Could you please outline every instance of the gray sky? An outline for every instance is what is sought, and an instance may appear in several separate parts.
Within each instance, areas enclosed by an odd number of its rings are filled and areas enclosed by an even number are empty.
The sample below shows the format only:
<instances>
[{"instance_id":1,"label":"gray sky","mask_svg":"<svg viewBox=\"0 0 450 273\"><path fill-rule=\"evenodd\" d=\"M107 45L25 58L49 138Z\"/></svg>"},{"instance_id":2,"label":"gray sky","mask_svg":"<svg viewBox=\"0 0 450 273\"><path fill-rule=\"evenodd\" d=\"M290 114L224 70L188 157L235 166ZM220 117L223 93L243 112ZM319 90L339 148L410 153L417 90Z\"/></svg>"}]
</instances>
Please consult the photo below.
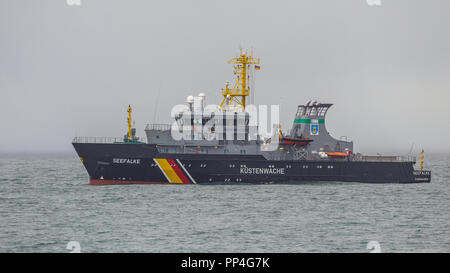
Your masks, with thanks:
<instances>
[{"instance_id":1,"label":"gray sky","mask_svg":"<svg viewBox=\"0 0 450 273\"><path fill-rule=\"evenodd\" d=\"M256 77L255 104L280 104L283 129L291 127L297 105L305 103L310 99L336 103L328 113L327 126L334 137L345 135L355 141L355 150L368 153L377 151L407 153L414 142L416 153L421 146L430 152L450 152L449 104L450 94L450 0L382 0L382 7L370 7L365 0L227 1L202 0L160 1L138 0L82 0L82 6L68 6L65 0L0 0L0 152L72 151L70 142L74 136L123 136L126 129L126 107L132 103L139 136L144 137L145 124L156 120L163 123L170 122L170 110L174 104L184 103L186 96L204 92L208 103L220 103L220 91L226 80L233 80L232 67L225 62L238 53L239 47L254 48L255 55L261 56L262 66ZM157 104L157 117L153 116Z\"/></svg>"}]
</instances>

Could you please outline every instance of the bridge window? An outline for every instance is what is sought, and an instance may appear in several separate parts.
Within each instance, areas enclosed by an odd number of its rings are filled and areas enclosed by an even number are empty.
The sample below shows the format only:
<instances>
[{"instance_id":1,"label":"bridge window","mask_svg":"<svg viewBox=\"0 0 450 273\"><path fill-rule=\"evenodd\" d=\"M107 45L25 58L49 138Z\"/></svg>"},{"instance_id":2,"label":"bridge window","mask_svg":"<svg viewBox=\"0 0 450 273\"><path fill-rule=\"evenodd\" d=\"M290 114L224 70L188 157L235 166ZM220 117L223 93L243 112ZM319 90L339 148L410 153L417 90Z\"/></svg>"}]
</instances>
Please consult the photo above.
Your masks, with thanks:
<instances>
[{"instance_id":1,"label":"bridge window","mask_svg":"<svg viewBox=\"0 0 450 273\"><path fill-rule=\"evenodd\" d=\"M320 107L318 111L318 115L321 116L325 116L326 112L328 108L326 107Z\"/></svg>"},{"instance_id":2,"label":"bridge window","mask_svg":"<svg viewBox=\"0 0 450 273\"><path fill-rule=\"evenodd\" d=\"M305 109L305 107L303 106L299 106L297 110L296 117L300 117L300 116L304 115Z\"/></svg>"},{"instance_id":3,"label":"bridge window","mask_svg":"<svg viewBox=\"0 0 450 273\"><path fill-rule=\"evenodd\" d=\"M310 115L311 109L310 107L307 107L305 115L308 116Z\"/></svg>"}]
</instances>

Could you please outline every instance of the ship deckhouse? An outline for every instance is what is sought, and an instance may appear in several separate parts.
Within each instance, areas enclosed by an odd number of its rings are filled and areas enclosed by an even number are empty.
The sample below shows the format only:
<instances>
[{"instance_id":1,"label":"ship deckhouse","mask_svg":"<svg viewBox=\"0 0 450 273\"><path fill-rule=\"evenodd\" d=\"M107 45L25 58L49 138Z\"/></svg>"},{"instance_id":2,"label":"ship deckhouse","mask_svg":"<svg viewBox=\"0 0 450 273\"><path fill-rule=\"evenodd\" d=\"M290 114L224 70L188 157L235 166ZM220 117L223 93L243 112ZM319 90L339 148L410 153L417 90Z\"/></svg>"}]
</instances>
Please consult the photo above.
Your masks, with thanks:
<instances>
[{"instance_id":1,"label":"ship deckhouse","mask_svg":"<svg viewBox=\"0 0 450 273\"><path fill-rule=\"evenodd\" d=\"M293 139L310 139L308 149L311 153L320 152L322 156L328 153L348 153L353 151L353 142L342 139L339 140L332 137L326 128L325 123L326 115L332 104L326 103L320 103L316 101L310 101L304 105L299 105L295 116L290 136Z\"/></svg>"},{"instance_id":2,"label":"ship deckhouse","mask_svg":"<svg viewBox=\"0 0 450 273\"><path fill-rule=\"evenodd\" d=\"M160 152L173 153L201 153L224 154L260 154L267 158L276 159L292 159L297 160L306 159L324 159L330 157L345 157L353 151L353 143L343 139L339 140L332 137L325 128L325 118L328 110L333 104L321 103L312 101L298 107L291 130L285 134L280 129L277 135L265 141L258 134L258 126L250 124L250 116L246 109L246 98L251 93L250 77L255 70L259 70L259 59L241 50L240 55L228 62L234 65L234 73L237 79L231 88L228 82L222 91L223 99L218 106L211 108L206 106L206 96L203 92L196 96L187 96L186 105L173 114L174 123L170 125L156 124L149 124L146 129L147 139L148 144L156 144Z\"/></svg>"}]
</instances>

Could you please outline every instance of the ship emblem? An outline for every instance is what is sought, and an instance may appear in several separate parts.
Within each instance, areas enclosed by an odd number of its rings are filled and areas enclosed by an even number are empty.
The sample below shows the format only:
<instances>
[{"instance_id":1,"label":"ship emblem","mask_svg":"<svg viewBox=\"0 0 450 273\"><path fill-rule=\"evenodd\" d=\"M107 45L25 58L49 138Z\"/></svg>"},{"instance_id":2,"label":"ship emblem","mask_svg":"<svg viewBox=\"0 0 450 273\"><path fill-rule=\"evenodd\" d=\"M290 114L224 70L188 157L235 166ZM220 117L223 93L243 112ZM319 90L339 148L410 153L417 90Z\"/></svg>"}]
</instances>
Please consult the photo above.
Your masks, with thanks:
<instances>
[{"instance_id":1,"label":"ship emblem","mask_svg":"<svg viewBox=\"0 0 450 273\"><path fill-rule=\"evenodd\" d=\"M319 135L319 124L311 124L310 127L310 134L313 135Z\"/></svg>"}]
</instances>

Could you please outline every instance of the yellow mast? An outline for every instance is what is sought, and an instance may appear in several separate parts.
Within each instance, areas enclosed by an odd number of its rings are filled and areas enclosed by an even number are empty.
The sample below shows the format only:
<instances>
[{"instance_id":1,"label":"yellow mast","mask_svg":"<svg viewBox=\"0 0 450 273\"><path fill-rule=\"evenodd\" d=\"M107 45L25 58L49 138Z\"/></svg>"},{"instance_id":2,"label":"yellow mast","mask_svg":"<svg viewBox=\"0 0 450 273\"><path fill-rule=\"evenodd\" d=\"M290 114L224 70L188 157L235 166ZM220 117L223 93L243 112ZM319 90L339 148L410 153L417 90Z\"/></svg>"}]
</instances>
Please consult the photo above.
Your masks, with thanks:
<instances>
[{"instance_id":1,"label":"yellow mast","mask_svg":"<svg viewBox=\"0 0 450 273\"><path fill-rule=\"evenodd\" d=\"M423 149L421 153L421 157L420 160L421 158L420 163L420 171L423 171L424 155L424 151Z\"/></svg>"},{"instance_id":2,"label":"yellow mast","mask_svg":"<svg viewBox=\"0 0 450 273\"><path fill-rule=\"evenodd\" d=\"M129 106L127 110L128 114L127 122L128 126L128 131L127 136L128 140L131 140L132 138L131 130L132 126L132 121L131 117L132 109L130 105Z\"/></svg>"},{"instance_id":3,"label":"yellow mast","mask_svg":"<svg viewBox=\"0 0 450 273\"><path fill-rule=\"evenodd\" d=\"M234 64L234 74L237 75L237 79L232 89L229 88L229 83L226 84L225 89L222 89L222 94L224 98L220 104L220 108L223 110L225 109L223 108L232 106L233 101L236 104L235 108L245 110L246 104L246 98L249 94L249 88L248 84L250 81L250 74L251 64L255 65L256 70L260 68L256 65L260 63L260 58L253 58L253 51L249 56L245 50L244 52L241 48L240 52L240 56L233 58L228 61L229 64Z\"/></svg>"}]
</instances>

